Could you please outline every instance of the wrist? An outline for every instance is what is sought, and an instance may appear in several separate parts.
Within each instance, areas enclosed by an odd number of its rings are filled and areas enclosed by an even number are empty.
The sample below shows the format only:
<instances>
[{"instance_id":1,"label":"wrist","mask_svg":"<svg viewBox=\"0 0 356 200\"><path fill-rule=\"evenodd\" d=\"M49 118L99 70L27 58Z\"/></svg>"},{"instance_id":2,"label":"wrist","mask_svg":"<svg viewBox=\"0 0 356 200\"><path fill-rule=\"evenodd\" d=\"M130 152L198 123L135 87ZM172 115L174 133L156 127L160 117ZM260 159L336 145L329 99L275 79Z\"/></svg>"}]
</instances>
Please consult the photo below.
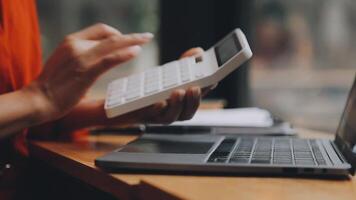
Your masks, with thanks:
<instances>
[{"instance_id":1,"label":"wrist","mask_svg":"<svg viewBox=\"0 0 356 200\"><path fill-rule=\"evenodd\" d=\"M34 111L34 115L33 117L34 119L37 123L38 124L53 120L57 117L55 113L49 97L46 94L43 88L36 82L32 82L31 84L21 90L24 96L24 98L28 99L29 104L31 105Z\"/></svg>"}]
</instances>

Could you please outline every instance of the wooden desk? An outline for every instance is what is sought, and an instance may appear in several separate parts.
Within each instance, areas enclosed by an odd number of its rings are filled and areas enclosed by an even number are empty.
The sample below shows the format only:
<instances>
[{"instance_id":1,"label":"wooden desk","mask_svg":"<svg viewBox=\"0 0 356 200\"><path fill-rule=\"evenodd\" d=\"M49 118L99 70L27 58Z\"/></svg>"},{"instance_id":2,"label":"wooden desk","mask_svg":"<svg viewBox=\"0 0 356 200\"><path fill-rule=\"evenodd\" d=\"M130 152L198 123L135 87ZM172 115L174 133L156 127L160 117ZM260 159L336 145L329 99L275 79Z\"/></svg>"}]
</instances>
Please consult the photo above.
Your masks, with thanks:
<instances>
[{"instance_id":1,"label":"wooden desk","mask_svg":"<svg viewBox=\"0 0 356 200\"><path fill-rule=\"evenodd\" d=\"M354 177L349 180L330 180L299 178L248 177L199 176L136 174L118 173L108 174L95 167L94 162L95 158L115 149L134 139L136 136L93 136L81 141L69 143L52 142L34 141L30 142L30 150L32 156L45 162L83 181L120 199L211 199L215 200L219 199L271 199L275 200L282 199L299 199L346 200L356 199L356 181ZM301 136L316 137L331 137L333 136L304 130L299 130Z\"/></svg>"}]
</instances>

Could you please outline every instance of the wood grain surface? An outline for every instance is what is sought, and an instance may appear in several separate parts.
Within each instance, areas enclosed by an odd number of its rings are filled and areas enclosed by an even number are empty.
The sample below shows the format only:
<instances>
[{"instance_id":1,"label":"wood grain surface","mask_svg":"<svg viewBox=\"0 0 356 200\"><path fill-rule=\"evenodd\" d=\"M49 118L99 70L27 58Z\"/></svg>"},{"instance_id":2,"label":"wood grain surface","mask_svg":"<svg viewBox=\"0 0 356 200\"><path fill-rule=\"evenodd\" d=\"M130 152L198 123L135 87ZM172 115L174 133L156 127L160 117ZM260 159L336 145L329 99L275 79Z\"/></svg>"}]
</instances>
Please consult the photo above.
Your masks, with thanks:
<instances>
[{"instance_id":1,"label":"wood grain surface","mask_svg":"<svg viewBox=\"0 0 356 200\"><path fill-rule=\"evenodd\" d=\"M262 199L271 200L287 199L296 200L304 199L339 200L356 200L356 181L354 177L347 179L330 179L291 177L279 177L235 176L231 177L227 176L189 175L150 174L110 173L105 172L94 166L94 159L119 147L136 138L136 136L131 135L127 136L123 135L95 135L76 142L64 142L30 141L30 147L31 155L50 164L50 165L86 182L87 183L99 189L109 193L121 199L210 199L214 200L229 199L243 199L258 200ZM332 138L333 134L328 134L302 129L297 129L302 137L325 138Z\"/></svg>"}]
</instances>

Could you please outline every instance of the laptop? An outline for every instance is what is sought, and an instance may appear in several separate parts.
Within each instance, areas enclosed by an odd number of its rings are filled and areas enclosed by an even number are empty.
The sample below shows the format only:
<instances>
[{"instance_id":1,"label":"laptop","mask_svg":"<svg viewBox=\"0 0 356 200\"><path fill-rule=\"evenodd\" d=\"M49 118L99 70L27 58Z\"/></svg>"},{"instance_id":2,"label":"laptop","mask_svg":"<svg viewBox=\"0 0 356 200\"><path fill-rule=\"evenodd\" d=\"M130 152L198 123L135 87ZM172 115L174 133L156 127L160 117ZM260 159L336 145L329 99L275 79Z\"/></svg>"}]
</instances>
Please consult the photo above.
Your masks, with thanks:
<instances>
[{"instance_id":1,"label":"laptop","mask_svg":"<svg viewBox=\"0 0 356 200\"><path fill-rule=\"evenodd\" d=\"M354 175L356 164L356 79L351 90L338 127L336 135L334 140L320 139L304 139L293 137L282 137L227 136L206 134L179 135L165 134L145 134L132 142L114 151L96 159L95 163L98 167L109 170L120 171L132 170L136 171L173 172L210 173L264 174L271 175L320 175L345 176Z\"/></svg>"}]
</instances>

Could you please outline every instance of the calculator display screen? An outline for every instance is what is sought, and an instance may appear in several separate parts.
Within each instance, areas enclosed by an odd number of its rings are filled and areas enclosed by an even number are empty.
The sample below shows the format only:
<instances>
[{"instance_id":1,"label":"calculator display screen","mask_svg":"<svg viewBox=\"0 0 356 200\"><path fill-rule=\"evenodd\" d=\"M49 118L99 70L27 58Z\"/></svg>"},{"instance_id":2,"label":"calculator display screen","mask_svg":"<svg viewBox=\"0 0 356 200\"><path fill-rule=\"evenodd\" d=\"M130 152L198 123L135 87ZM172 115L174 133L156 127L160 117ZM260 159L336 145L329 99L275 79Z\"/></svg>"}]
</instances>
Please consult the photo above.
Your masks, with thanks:
<instances>
[{"instance_id":1,"label":"calculator display screen","mask_svg":"<svg viewBox=\"0 0 356 200\"><path fill-rule=\"evenodd\" d=\"M215 52L216 54L219 67L220 67L229 60L240 51L242 50L241 44L240 43L235 33L231 33L233 34L230 34L226 37L220 42L215 46Z\"/></svg>"}]
</instances>

